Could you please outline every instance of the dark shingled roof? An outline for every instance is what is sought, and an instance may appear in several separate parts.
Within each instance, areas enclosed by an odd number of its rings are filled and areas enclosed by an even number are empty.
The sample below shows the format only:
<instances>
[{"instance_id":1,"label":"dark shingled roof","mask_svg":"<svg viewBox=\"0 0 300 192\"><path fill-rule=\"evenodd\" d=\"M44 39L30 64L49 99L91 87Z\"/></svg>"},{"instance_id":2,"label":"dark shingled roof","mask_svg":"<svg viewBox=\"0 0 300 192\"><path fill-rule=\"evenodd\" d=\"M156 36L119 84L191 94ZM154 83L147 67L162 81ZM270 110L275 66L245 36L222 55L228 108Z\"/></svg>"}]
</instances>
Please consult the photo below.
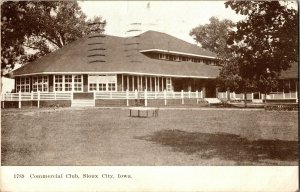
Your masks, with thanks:
<instances>
[{"instance_id":1,"label":"dark shingled roof","mask_svg":"<svg viewBox=\"0 0 300 192\"><path fill-rule=\"evenodd\" d=\"M179 62L163 60L153 59L139 52L139 50L152 49L161 49L174 51L215 57L216 55L211 52L166 34L153 31L148 31L136 37L130 37L135 39L137 48L127 52L126 42L131 39L107 35L102 40L104 43L105 50L103 52L105 55L105 62L101 62L89 63L87 57L89 47L88 43L90 39L86 37L80 39L67 45L62 48L51 53L12 72L14 76L29 74L55 73L58 72L62 73L67 72L80 72L85 73L94 72L136 73L165 75L176 76L186 76L210 78L214 78L218 76L219 72L219 67L205 64L204 63L184 62L185 61Z\"/></svg>"}]
</instances>

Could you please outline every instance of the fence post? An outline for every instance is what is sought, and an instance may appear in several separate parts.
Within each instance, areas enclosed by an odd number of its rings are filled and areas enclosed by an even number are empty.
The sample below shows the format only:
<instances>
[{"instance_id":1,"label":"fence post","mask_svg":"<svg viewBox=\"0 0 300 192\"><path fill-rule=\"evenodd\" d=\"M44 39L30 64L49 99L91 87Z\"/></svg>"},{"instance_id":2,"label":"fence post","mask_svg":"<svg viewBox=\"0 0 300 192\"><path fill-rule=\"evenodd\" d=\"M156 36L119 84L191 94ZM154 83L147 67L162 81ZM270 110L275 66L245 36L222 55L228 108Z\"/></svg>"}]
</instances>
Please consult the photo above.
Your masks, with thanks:
<instances>
[{"instance_id":1,"label":"fence post","mask_svg":"<svg viewBox=\"0 0 300 192\"><path fill-rule=\"evenodd\" d=\"M251 93L251 97L253 101L254 98L254 93Z\"/></svg>"},{"instance_id":2,"label":"fence post","mask_svg":"<svg viewBox=\"0 0 300 192\"><path fill-rule=\"evenodd\" d=\"M21 108L21 91L19 91L19 106L17 107Z\"/></svg>"},{"instance_id":3,"label":"fence post","mask_svg":"<svg viewBox=\"0 0 300 192\"><path fill-rule=\"evenodd\" d=\"M73 96L74 98L73 92L71 92L71 101L73 101Z\"/></svg>"},{"instance_id":4,"label":"fence post","mask_svg":"<svg viewBox=\"0 0 300 192\"><path fill-rule=\"evenodd\" d=\"M285 99L285 94L283 90L283 99Z\"/></svg>"},{"instance_id":5,"label":"fence post","mask_svg":"<svg viewBox=\"0 0 300 192\"><path fill-rule=\"evenodd\" d=\"M200 98L202 99L203 98L203 94L201 89L200 94Z\"/></svg>"},{"instance_id":6,"label":"fence post","mask_svg":"<svg viewBox=\"0 0 300 192\"><path fill-rule=\"evenodd\" d=\"M5 104L4 106L5 98L5 92L3 95L1 92L1 98L2 104L2 108L4 108Z\"/></svg>"},{"instance_id":7,"label":"fence post","mask_svg":"<svg viewBox=\"0 0 300 192\"><path fill-rule=\"evenodd\" d=\"M182 104L184 104L184 99L183 90L181 90L181 94Z\"/></svg>"},{"instance_id":8,"label":"fence post","mask_svg":"<svg viewBox=\"0 0 300 192\"><path fill-rule=\"evenodd\" d=\"M198 99L199 95L198 90L196 90L196 102L198 105Z\"/></svg>"},{"instance_id":9,"label":"fence post","mask_svg":"<svg viewBox=\"0 0 300 192\"><path fill-rule=\"evenodd\" d=\"M188 95L189 93L189 98L191 98L191 91L189 89Z\"/></svg>"},{"instance_id":10,"label":"fence post","mask_svg":"<svg viewBox=\"0 0 300 192\"><path fill-rule=\"evenodd\" d=\"M12 93L10 93L10 101L12 101Z\"/></svg>"},{"instance_id":11,"label":"fence post","mask_svg":"<svg viewBox=\"0 0 300 192\"><path fill-rule=\"evenodd\" d=\"M38 92L38 104L37 102L38 109L40 106L40 91L38 90L37 94Z\"/></svg>"},{"instance_id":12,"label":"fence post","mask_svg":"<svg viewBox=\"0 0 300 192\"><path fill-rule=\"evenodd\" d=\"M136 89L135 90L135 98L138 99L138 93Z\"/></svg>"},{"instance_id":13,"label":"fence post","mask_svg":"<svg viewBox=\"0 0 300 192\"><path fill-rule=\"evenodd\" d=\"M236 99L236 95L234 91L233 94L233 99Z\"/></svg>"},{"instance_id":14,"label":"fence post","mask_svg":"<svg viewBox=\"0 0 300 192\"><path fill-rule=\"evenodd\" d=\"M167 105L167 99L166 90L164 90L164 104Z\"/></svg>"},{"instance_id":15,"label":"fence post","mask_svg":"<svg viewBox=\"0 0 300 192\"><path fill-rule=\"evenodd\" d=\"M97 92L93 91L93 99L96 100L96 93Z\"/></svg>"},{"instance_id":16,"label":"fence post","mask_svg":"<svg viewBox=\"0 0 300 192\"><path fill-rule=\"evenodd\" d=\"M33 101L33 91L31 91L31 101Z\"/></svg>"},{"instance_id":17,"label":"fence post","mask_svg":"<svg viewBox=\"0 0 300 192\"><path fill-rule=\"evenodd\" d=\"M57 100L57 96L55 91L54 94L54 100Z\"/></svg>"},{"instance_id":18,"label":"fence post","mask_svg":"<svg viewBox=\"0 0 300 192\"><path fill-rule=\"evenodd\" d=\"M145 89L144 92L145 105L147 108L147 89Z\"/></svg>"},{"instance_id":19,"label":"fence post","mask_svg":"<svg viewBox=\"0 0 300 192\"><path fill-rule=\"evenodd\" d=\"M129 106L129 92L127 87L126 92L126 96L127 106Z\"/></svg>"}]
</instances>

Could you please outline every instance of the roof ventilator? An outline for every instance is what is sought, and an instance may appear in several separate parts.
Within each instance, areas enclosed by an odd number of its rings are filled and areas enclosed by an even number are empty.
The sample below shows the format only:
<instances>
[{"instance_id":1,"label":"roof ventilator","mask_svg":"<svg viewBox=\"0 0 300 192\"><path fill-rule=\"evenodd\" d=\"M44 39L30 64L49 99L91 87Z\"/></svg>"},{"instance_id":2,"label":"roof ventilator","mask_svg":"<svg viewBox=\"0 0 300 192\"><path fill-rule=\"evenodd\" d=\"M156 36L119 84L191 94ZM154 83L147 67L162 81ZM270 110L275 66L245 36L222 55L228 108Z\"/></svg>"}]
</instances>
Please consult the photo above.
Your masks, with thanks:
<instances>
[{"instance_id":1,"label":"roof ventilator","mask_svg":"<svg viewBox=\"0 0 300 192\"><path fill-rule=\"evenodd\" d=\"M102 32L104 32L104 28L105 22L97 22L93 23L89 23L88 25L92 27L91 32L88 36L88 41L87 59L87 63L97 63L106 62L105 47L105 39L106 35Z\"/></svg>"}]
</instances>

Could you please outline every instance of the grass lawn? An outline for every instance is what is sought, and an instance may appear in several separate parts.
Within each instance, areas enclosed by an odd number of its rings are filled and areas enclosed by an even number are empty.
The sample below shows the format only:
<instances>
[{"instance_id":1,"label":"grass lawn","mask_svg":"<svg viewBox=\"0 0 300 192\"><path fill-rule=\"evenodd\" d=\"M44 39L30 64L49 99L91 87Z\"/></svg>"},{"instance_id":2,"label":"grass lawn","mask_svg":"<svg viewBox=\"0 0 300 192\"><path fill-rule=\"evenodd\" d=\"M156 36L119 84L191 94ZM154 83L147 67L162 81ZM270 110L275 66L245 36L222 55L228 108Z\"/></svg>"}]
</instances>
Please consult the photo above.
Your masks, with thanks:
<instances>
[{"instance_id":1,"label":"grass lawn","mask_svg":"<svg viewBox=\"0 0 300 192\"><path fill-rule=\"evenodd\" d=\"M129 109L103 109L99 108L79 109L64 108L66 109L8 109L2 110L1 117L1 145L2 165L99 165L298 165L298 112L269 112L262 110L216 109L160 109L158 117L144 118L129 117Z\"/></svg>"}]
</instances>

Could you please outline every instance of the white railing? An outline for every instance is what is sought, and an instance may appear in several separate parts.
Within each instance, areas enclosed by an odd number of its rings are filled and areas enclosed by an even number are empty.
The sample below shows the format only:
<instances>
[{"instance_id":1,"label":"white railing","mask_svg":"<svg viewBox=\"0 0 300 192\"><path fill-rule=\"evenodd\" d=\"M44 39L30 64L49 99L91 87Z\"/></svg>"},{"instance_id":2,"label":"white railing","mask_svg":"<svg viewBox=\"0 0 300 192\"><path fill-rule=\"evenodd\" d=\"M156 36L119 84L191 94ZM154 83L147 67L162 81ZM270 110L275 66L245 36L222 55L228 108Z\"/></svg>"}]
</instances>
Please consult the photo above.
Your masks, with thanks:
<instances>
[{"instance_id":1,"label":"white railing","mask_svg":"<svg viewBox=\"0 0 300 192\"><path fill-rule=\"evenodd\" d=\"M20 92L18 93L5 93L1 95L1 101L30 101L49 100L72 100L72 93L64 92L66 93L52 92L38 92L24 93Z\"/></svg>"},{"instance_id":2,"label":"white railing","mask_svg":"<svg viewBox=\"0 0 300 192\"><path fill-rule=\"evenodd\" d=\"M267 99L269 100L284 99L297 99L297 92L283 93L285 92L278 92L274 93L271 93L267 95ZM245 96L244 95L243 93L237 94L233 92L230 92L230 99L233 100L243 100ZM227 92L218 92L218 98L221 99L227 99ZM249 100L253 100L254 98L254 93L248 93L247 95L247 99ZM259 99L263 99L265 94L260 94L260 95Z\"/></svg>"},{"instance_id":3,"label":"white railing","mask_svg":"<svg viewBox=\"0 0 300 192\"><path fill-rule=\"evenodd\" d=\"M126 91L124 92L94 92L94 99L185 99L189 98L193 99L198 99L202 98L203 95L201 91L199 92L182 92L184 91L179 92L167 91L160 92L140 91L128 92L130 91Z\"/></svg>"}]
</instances>

